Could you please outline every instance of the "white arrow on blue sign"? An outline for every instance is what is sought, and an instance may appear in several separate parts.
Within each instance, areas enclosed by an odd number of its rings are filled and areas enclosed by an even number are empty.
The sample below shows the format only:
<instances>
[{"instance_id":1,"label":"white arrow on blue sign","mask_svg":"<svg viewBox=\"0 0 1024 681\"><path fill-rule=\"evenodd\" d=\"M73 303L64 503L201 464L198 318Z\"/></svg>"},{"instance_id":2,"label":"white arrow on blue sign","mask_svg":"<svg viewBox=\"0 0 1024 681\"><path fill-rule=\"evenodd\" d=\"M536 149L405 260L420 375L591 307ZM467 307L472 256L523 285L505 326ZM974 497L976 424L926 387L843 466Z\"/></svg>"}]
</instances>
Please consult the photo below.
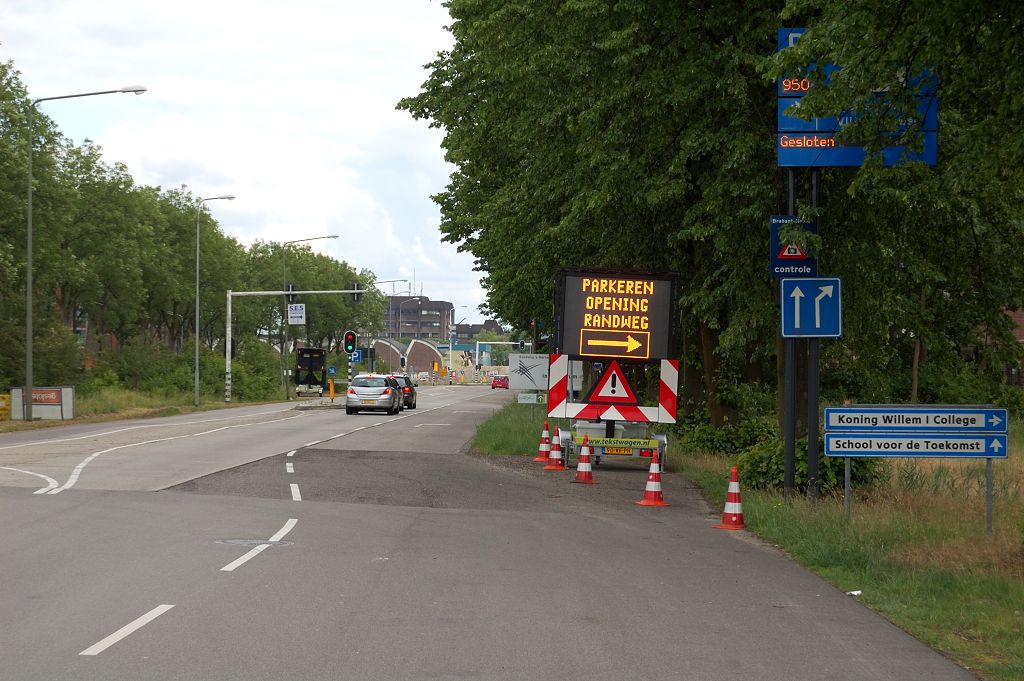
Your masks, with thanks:
<instances>
[{"instance_id":1,"label":"white arrow on blue sign","mask_svg":"<svg viewBox=\"0 0 1024 681\"><path fill-rule=\"evenodd\" d=\"M939 406L919 407L877 406L873 407L831 407L825 409L825 430L829 432L854 432L873 433L877 432L962 433L1007 433L1008 411L1002 408L943 407Z\"/></svg>"},{"instance_id":2,"label":"white arrow on blue sign","mask_svg":"<svg viewBox=\"0 0 1024 681\"><path fill-rule=\"evenodd\" d=\"M858 433L825 433L825 455L831 457L939 457L962 458L1006 458L1007 434L976 435L934 434L919 433L915 434L877 433L868 434Z\"/></svg>"},{"instance_id":3,"label":"white arrow on blue sign","mask_svg":"<svg viewBox=\"0 0 1024 681\"><path fill-rule=\"evenodd\" d=\"M837 278L790 278L781 280L781 299L782 337L800 337L839 338L842 334L841 311L841 280Z\"/></svg>"}]
</instances>

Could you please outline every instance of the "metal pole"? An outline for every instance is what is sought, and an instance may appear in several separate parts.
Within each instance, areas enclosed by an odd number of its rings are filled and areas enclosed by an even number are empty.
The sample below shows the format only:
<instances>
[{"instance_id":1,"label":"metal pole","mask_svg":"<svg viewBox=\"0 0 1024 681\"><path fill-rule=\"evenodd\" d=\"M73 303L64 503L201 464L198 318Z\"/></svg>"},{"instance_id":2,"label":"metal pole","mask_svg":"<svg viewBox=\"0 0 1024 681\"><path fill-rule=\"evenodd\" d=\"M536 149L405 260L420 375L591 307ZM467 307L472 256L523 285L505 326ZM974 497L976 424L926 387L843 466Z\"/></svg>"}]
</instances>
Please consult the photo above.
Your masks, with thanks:
<instances>
[{"instance_id":1,"label":"metal pole","mask_svg":"<svg viewBox=\"0 0 1024 681\"><path fill-rule=\"evenodd\" d=\"M25 386L22 396L24 419L28 422L33 421L32 406L33 382L33 172L32 167L34 131L33 112L36 102L31 102L28 111L28 158L27 167L28 179L27 212L26 309L26 357Z\"/></svg>"},{"instance_id":2,"label":"metal pole","mask_svg":"<svg viewBox=\"0 0 1024 681\"><path fill-rule=\"evenodd\" d=\"M289 391L289 380L288 373L289 369L288 336L288 327L289 323L288 316L288 294L286 293L283 298L282 339L282 349L281 353L283 369L282 374L285 401L290 400ZM282 290L287 291L286 274L286 244L282 244Z\"/></svg>"},{"instance_id":3,"label":"metal pole","mask_svg":"<svg viewBox=\"0 0 1024 681\"><path fill-rule=\"evenodd\" d=\"M791 500L795 489L795 433L796 429L795 358L796 350L794 338L785 338L784 344L784 495L786 501ZM795 181L793 169L788 169L788 204L789 214L793 214L795 210Z\"/></svg>"},{"instance_id":4,"label":"metal pole","mask_svg":"<svg viewBox=\"0 0 1024 681\"><path fill-rule=\"evenodd\" d=\"M844 482L844 512L847 522L851 518L852 502L852 469L851 460L848 456L843 459L845 463Z\"/></svg>"},{"instance_id":5,"label":"metal pole","mask_svg":"<svg viewBox=\"0 0 1024 681\"><path fill-rule=\"evenodd\" d=\"M232 367L231 362L232 322L232 292L228 289L226 297L226 305L225 356L225 402L230 404L231 400L232 381L231 376Z\"/></svg>"},{"instance_id":6,"label":"metal pole","mask_svg":"<svg viewBox=\"0 0 1024 681\"><path fill-rule=\"evenodd\" d=\"M808 448L807 452L808 472L807 497L810 502L814 503L818 497L818 484L819 470L818 461L819 395L820 373L820 338L808 338L808 364L807 379L808 401ZM815 168L811 174L811 204L814 209L818 207L819 171Z\"/></svg>"},{"instance_id":7,"label":"metal pole","mask_svg":"<svg viewBox=\"0 0 1024 681\"><path fill-rule=\"evenodd\" d=\"M194 372L194 406L198 407L200 403L200 389L199 385L200 375L199 361L200 363L199 342L200 308L200 214L203 201L201 199L196 208L196 253L195 276L195 327L194 331L195 335Z\"/></svg>"},{"instance_id":8,"label":"metal pole","mask_svg":"<svg viewBox=\"0 0 1024 681\"><path fill-rule=\"evenodd\" d=\"M993 533L993 498L994 494L993 465L993 461L991 457L986 457L986 524L987 534L991 536Z\"/></svg>"}]
</instances>

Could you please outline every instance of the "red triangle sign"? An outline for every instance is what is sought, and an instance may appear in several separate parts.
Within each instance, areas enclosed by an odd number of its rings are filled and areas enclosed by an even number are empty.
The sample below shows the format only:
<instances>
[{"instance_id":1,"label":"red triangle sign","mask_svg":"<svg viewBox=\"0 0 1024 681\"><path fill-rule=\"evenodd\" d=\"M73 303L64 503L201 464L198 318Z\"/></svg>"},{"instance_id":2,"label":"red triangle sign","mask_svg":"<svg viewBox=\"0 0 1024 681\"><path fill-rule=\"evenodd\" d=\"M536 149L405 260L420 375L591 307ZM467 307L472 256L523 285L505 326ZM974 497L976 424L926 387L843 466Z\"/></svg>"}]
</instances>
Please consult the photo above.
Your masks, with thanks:
<instances>
[{"instance_id":1,"label":"red triangle sign","mask_svg":"<svg viewBox=\"0 0 1024 681\"><path fill-rule=\"evenodd\" d=\"M600 403L638 405L637 397L628 383L619 364L613 360L608 365L584 401L590 403Z\"/></svg>"},{"instance_id":2,"label":"red triangle sign","mask_svg":"<svg viewBox=\"0 0 1024 681\"><path fill-rule=\"evenodd\" d=\"M798 244L784 244L777 257L780 259L795 259L804 260L809 258L806 250Z\"/></svg>"}]
</instances>

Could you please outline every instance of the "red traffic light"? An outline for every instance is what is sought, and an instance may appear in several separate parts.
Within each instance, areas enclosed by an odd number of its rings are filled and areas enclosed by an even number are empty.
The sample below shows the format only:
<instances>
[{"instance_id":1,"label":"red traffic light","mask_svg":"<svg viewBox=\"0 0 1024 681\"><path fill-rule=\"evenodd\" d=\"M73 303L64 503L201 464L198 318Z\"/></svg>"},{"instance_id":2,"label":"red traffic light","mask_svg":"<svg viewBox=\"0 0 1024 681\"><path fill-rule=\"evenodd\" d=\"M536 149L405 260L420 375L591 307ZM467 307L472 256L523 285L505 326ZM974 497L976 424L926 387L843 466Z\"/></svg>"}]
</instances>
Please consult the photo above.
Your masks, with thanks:
<instances>
[{"instance_id":1,"label":"red traffic light","mask_svg":"<svg viewBox=\"0 0 1024 681\"><path fill-rule=\"evenodd\" d=\"M356 348L356 335L354 331L349 330L344 333L343 342L345 352L351 354L355 352Z\"/></svg>"}]
</instances>

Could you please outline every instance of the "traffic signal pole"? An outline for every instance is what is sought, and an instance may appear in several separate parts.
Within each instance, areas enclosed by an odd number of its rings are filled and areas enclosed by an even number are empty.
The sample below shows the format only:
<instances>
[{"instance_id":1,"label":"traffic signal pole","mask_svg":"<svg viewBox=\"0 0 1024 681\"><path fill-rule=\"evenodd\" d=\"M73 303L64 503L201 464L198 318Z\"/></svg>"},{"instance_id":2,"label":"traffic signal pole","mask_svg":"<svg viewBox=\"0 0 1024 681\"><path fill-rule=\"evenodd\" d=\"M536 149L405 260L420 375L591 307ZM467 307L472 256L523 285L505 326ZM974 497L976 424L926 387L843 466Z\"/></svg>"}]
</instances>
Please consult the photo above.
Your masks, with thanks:
<instances>
[{"instance_id":1,"label":"traffic signal pole","mask_svg":"<svg viewBox=\"0 0 1024 681\"><path fill-rule=\"evenodd\" d=\"M357 296L366 291L360 288L339 290L322 290L300 291L291 290L265 291L251 291L245 292L226 290L225 367L225 402L230 403L232 386L231 363L232 319L232 298L238 297L279 296L290 295L351 294Z\"/></svg>"}]
</instances>

